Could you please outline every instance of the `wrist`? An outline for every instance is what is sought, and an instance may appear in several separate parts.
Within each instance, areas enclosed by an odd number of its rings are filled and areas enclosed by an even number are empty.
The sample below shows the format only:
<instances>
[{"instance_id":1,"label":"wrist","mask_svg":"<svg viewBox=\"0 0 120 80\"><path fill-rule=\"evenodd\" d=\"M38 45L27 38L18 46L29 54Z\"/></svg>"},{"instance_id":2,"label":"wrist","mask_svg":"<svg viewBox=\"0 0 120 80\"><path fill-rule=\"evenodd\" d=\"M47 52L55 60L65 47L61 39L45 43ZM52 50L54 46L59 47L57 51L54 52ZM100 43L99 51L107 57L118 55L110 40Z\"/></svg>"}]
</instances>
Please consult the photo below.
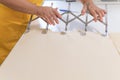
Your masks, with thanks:
<instances>
[{"instance_id":1,"label":"wrist","mask_svg":"<svg viewBox=\"0 0 120 80\"><path fill-rule=\"evenodd\" d=\"M33 9L33 13L31 14L39 16L42 8L42 6L37 6L35 5Z\"/></svg>"},{"instance_id":2,"label":"wrist","mask_svg":"<svg viewBox=\"0 0 120 80\"><path fill-rule=\"evenodd\" d=\"M92 0L80 0L84 6L84 4L94 4Z\"/></svg>"}]
</instances>

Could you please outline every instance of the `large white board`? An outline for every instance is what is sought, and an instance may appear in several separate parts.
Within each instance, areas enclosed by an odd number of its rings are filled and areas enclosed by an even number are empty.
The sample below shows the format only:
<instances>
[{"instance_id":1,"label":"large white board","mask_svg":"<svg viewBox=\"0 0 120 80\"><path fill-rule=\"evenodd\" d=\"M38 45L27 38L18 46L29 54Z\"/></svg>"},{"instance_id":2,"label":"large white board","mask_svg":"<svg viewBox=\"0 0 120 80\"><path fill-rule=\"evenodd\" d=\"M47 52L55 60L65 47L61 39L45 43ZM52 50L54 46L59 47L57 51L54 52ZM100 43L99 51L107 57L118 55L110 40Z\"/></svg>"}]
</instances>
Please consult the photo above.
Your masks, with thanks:
<instances>
[{"instance_id":1,"label":"large white board","mask_svg":"<svg viewBox=\"0 0 120 80\"><path fill-rule=\"evenodd\" d=\"M19 41L10 54L0 68L0 80L120 80L120 57L112 42L109 38L110 37L103 37L97 34L87 32L87 35L85 36L80 35L80 32L68 32L64 35L62 34L49 31L48 32L47 34L42 34L42 30L38 29L33 29L30 33L24 34L20 41Z\"/></svg>"}]
</instances>

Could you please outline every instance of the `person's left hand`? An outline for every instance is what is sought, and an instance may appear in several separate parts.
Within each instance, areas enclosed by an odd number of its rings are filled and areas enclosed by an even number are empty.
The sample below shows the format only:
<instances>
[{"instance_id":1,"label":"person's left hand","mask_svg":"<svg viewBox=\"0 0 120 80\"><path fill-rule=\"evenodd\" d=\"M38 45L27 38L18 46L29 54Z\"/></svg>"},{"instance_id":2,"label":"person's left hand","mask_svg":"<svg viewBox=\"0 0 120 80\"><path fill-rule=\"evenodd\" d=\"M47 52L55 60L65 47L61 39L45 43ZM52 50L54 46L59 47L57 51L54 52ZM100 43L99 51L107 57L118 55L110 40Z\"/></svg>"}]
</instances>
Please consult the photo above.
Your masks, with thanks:
<instances>
[{"instance_id":1,"label":"person's left hand","mask_svg":"<svg viewBox=\"0 0 120 80\"><path fill-rule=\"evenodd\" d=\"M81 12L81 13L83 16L86 12L88 8L89 13L94 17L94 21L96 22L98 20L103 21L103 17L105 16L106 12L105 10L98 7L93 3L85 4L87 3L83 4L83 8Z\"/></svg>"}]
</instances>

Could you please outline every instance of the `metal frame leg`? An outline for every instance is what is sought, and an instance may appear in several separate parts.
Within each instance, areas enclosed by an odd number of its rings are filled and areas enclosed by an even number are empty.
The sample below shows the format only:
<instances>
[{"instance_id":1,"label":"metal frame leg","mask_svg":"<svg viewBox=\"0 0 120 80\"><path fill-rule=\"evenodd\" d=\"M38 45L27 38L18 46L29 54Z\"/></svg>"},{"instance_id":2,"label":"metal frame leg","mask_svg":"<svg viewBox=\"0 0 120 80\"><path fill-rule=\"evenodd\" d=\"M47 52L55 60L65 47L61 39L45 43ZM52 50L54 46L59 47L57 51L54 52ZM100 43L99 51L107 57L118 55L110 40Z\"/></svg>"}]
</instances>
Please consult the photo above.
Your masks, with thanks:
<instances>
[{"instance_id":1,"label":"metal frame leg","mask_svg":"<svg viewBox=\"0 0 120 80\"><path fill-rule=\"evenodd\" d=\"M105 29L106 37L108 33L108 14L106 14L105 17L105 23L106 21ZM108 12L107 9L108 11L107 7L107 4L105 4L106 11Z\"/></svg>"},{"instance_id":2,"label":"metal frame leg","mask_svg":"<svg viewBox=\"0 0 120 80\"><path fill-rule=\"evenodd\" d=\"M88 21L88 12L86 12L86 20L85 27L85 31L87 31Z\"/></svg>"},{"instance_id":3,"label":"metal frame leg","mask_svg":"<svg viewBox=\"0 0 120 80\"><path fill-rule=\"evenodd\" d=\"M105 34L101 34L102 36L107 36L108 33L108 20L107 20L107 14L105 15L105 22L98 20L99 22L101 22L103 25L105 25ZM88 21L88 14L89 14L89 11L88 10L86 11L86 23L85 23L85 31L87 31L87 27L89 23L90 23L95 20L93 19L89 21ZM107 4L105 4L105 8L107 12ZM88 9L88 8L87 8Z\"/></svg>"},{"instance_id":4,"label":"metal frame leg","mask_svg":"<svg viewBox=\"0 0 120 80\"><path fill-rule=\"evenodd\" d=\"M68 1L68 9L66 21L65 31L67 31L67 27L69 22L69 16L71 5L70 1L69 3Z\"/></svg>"},{"instance_id":5,"label":"metal frame leg","mask_svg":"<svg viewBox=\"0 0 120 80\"><path fill-rule=\"evenodd\" d=\"M26 33L28 33L30 30L30 25L32 21L33 15L32 16L31 14L30 19L28 23L27 28L25 32Z\"/></svg>"}]
</instances>

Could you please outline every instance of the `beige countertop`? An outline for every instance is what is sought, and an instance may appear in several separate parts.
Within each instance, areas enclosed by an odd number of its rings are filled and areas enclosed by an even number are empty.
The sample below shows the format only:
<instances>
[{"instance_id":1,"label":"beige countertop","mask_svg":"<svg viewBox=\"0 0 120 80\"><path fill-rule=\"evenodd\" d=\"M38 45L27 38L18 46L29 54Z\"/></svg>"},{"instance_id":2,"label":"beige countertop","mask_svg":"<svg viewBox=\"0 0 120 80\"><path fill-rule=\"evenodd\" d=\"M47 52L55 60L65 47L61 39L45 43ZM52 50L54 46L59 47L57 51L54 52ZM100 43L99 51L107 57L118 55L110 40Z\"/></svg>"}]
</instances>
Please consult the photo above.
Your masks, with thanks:
<instances>
[{"instance_id":1,"label":"beige countertop","mask_svg":"<svg viewBox=\"0 0 120 80\"><path fill-rule=\"evenodd\" d=\"M120 71L120 57L111 40L109 37L103 37L98 34L90 33L92 32L87 32L86 36L84 36L80 35L80 32L68 32L64 34L48 31L47 34L43 34L41 29L37 29L35 28L28 33L23 35L23 36L19 41L10 54L2 65L0 69L0 80L120 80L120 75L119 77Z\"/></svg>"}]
</instances>

